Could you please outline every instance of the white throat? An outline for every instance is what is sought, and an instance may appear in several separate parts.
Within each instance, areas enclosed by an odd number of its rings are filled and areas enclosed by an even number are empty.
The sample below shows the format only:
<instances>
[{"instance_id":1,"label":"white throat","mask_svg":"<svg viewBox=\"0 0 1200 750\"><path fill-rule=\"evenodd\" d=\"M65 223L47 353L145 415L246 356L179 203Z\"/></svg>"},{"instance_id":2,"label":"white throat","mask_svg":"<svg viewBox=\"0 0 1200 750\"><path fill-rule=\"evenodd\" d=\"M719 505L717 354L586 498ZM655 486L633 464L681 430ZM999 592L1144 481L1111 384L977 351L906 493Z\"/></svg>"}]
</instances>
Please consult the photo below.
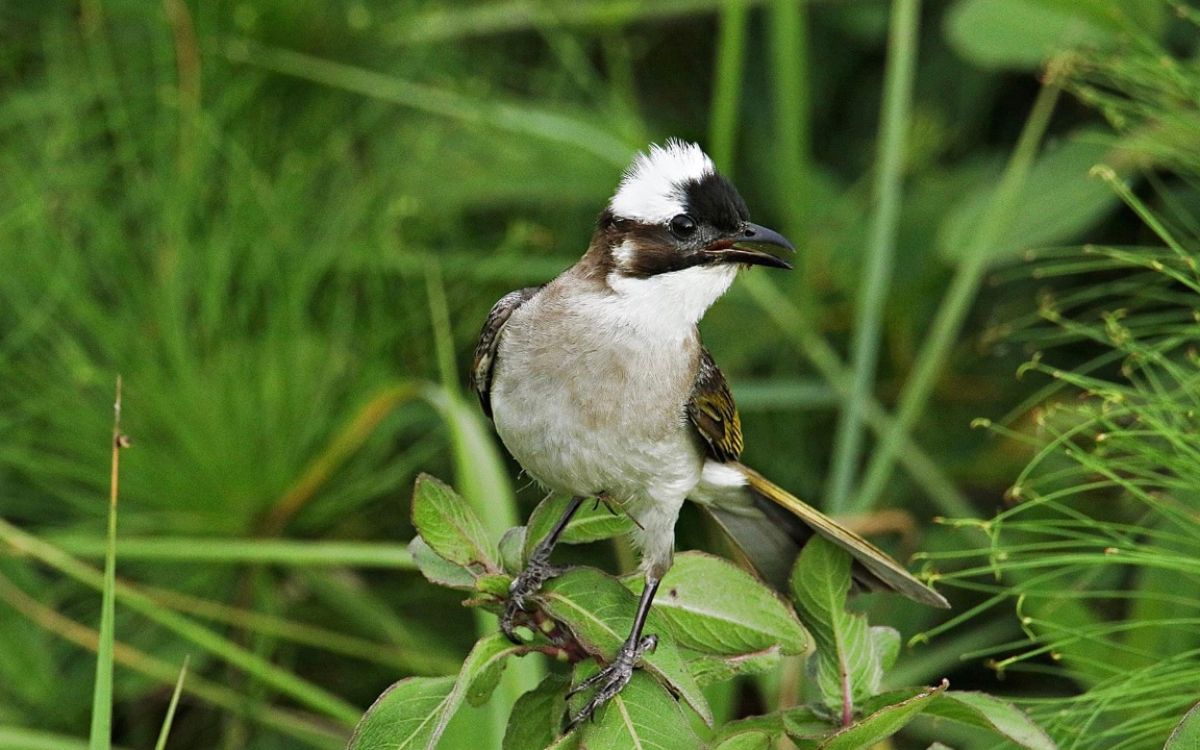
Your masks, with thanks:
<instances>
[{"instance_id":1,"label":"white throat","mask_svg":"<svg viewBox=\"0 0 1200 750\"><path fill-rule=\"evenodd\" d=\"M613 272L608 275L607 283L614 293L613 305L625 323L644 329L654 329L666 334L688 335L711 305L727 291L736 276L738 267L734 265L694 266L695 267L640 278Z\"/></svg>"}]
</instances>

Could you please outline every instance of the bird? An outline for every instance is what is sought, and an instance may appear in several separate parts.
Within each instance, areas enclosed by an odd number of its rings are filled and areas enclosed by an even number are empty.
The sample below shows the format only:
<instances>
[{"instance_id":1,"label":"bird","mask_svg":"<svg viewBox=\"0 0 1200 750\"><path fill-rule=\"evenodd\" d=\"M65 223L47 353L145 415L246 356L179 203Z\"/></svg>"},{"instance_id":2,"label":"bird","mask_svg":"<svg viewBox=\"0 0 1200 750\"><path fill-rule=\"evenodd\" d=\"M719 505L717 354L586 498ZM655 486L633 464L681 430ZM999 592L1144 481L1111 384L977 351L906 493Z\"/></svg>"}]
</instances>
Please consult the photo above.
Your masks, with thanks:
<instances>
[{"instance_id":1,"label":"bird","mask_svg":"<svg viewBox=\"0 0 1200 750\"><path fill-rule=\"evenodd\" d=\"M776 231L753 223L741 194L697 144L671 138L636 155L597 221L590 241L580 260L548 283L511 292L499 300L488 314L475 350L469 382L504 446L527 474L549 491L572 498L551 533L534 548L524 570L513 580L500 625L506 636L519 643L515 628L545 582L562 571L550 562L551 549L586 498L603 497L634 519L632 538L640 553L640 572L646 582L627 638L607 666L570 692L596 691L568 723L568 730L592 715L628 683L642 656L656 648L657 635L642 633L659 584L673 562L675 522L686 499L701 505L765 580L784 587L797 551L815 532L853 556L852 578L860 589L894 591L923 604L948 608L946 600L875 546L740 462L743 444L740 420L728 383L699 336L698 322L745 268L791 269L783 254L796 252L792 243Z\"/></svg>"}]
</instances>

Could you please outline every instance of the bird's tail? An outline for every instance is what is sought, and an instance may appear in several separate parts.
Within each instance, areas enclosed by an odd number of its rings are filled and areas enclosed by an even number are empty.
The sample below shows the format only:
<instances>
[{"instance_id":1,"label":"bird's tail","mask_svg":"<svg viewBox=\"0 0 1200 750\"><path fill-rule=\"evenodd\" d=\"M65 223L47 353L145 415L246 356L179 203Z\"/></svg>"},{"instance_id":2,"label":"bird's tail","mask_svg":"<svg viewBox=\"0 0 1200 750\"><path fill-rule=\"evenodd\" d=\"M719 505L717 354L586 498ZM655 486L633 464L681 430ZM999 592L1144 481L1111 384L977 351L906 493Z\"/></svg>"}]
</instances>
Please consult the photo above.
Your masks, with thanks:
<instances>
[{"instance_id":1,"label":"bird's tail","mask_svg":"<svg viewBox=\"0 0 1200 750\"><path fill-rule=\"evenodd\" d=\"M799 550L815 532L850 553L854 557L853 578L862 588L897 592L917 602L946 609L950 605L941 595L915 578L902 566L868 541L771 482L755 470L736 462L724 463L709 461L693 497L707 510L749 563L767 581L785 590L789 573Z\"/></svg>"}]
</instances>

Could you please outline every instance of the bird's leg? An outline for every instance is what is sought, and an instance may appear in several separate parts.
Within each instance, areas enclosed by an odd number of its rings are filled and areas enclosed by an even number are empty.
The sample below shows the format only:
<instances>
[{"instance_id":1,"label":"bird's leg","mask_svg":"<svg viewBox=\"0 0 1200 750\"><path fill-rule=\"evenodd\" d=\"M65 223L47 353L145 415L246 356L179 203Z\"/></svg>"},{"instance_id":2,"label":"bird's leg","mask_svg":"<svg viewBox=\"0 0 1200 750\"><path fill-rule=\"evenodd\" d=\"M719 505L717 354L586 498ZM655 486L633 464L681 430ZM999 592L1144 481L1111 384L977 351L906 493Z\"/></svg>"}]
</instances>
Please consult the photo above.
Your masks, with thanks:
<instances>
[{"instance_id":1,"label":"bird's leg","mask_svg":"<svg viewBox=\"0 0 1200 750\"><path fill-rule=\"evenodd\" d=\"M568 697L598 685L596 693L571 719L567 727L570 731L619 693L631 679L634 670L643 656L654 651L658 640L656 635L642 635L643 628L659 584L658 578L647 576L645 588L642 593L631 632L610 663L596 674L570 690Z\"/></svg>"},{"instance_id":2,"label":"bird's leg","mask_svg":"<svg viewBox=\"0 0 1200 750\"><path fill-rule=\"evenodd\" d=\"M522 643L515 633L515 628L526 609L526 600L538 591L546 581L557 576L562 572L560 568L549 563L551 552L568 524L583 502L584 498L578 496L572 498L568 506L551 531L534 549L525 568L510 585L509 594L501 620L501 629L509 640L518 644Z\"/></svg>"}]
</instances>

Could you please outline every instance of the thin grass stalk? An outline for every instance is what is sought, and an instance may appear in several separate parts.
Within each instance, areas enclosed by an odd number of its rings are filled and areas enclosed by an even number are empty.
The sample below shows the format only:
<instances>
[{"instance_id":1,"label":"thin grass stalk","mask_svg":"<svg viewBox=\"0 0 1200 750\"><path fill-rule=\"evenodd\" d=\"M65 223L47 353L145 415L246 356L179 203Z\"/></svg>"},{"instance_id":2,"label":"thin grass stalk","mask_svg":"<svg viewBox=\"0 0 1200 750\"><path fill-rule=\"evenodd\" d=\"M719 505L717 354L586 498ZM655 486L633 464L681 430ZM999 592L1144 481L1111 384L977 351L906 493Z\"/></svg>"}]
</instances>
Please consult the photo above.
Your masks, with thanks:
<instances>
[{"instance_id":1,"label":"thin grass stalk","mask_svg":"<svg viewBox=\"0 0 1200 750\"><path fill-rule=\"evenodd\" d=\"M113 674L114 665L113 646L115 638L116 538L117 506L119 491L119 465L120 451L127 441L120 431L122 400L122 378L117 375L113 408L114 414L111 441L110 487L105 555L105 565L102 580L102 598L100 632L98 645L89 742L89 750L107 750L111 745Z\"/></svg>"},{"instance_id":2,"label":"thin grass stalk","mask_svg":"<svg viewBox=\"0 0 1200 750\"><path fill-rule=\"evenodd\" d=\"M854 511L865 512L875 505L884 490L902 446L909 441L911 432L944 368L987 266L991 249L1009 223L1062 89L1053 62L1011 158L974 241L957 269L902 392L894 422L882 439L868 466L861 488L849 505Z\"/></svg>"},{"instance_id":3,"label":"thin grass stalk","mask_svg":"<svg viewBox=\"0 0 1200 750\"><path fill-rule=\"evenodd\" d=\"M878 161L875 170L875 203L865 261L865 284L859 294L852 359L853 379L850 396L843 403L837 428L832 466L826 490L826 508L835 513L846 511L863 444L862 412L873 391L881 334L884 305L891 282L902 193L905 139L909 129L918 48L920 0L894 0L892 5Z\"/></svg>"},{"instance_id":4,"label":"thin grass stalk","mask_svg":"<svg viewBox=\"0 0 1200 750\"><path fill-rule=\"evenodd\" d=\"M774 88L775 118L775 172L779 181L778 187L786 232L797 237L802 235L807 216L810 140L809 123L810 97L807 66L808 46L806 8L793 0L773 0L766 15Z\"/></svg>"},{"instance_id":5,"label":"thin grass stalk","mask_svg":"<svg viewBox=\"0 0 1200 750\"><path fill-rule=\"evenodd\" d=\"M733 161L744 70L744 57L748 8L746 0L726 0L720 11L718 36L708 142L709 152L720 170L728 176L733 175Z\"/></svg>"},{"instance_id":6,"label":"thin grass stalk","mask_svg":"<svg viewBox=\"0 0 1200 750\"><path fill-rule=\"evenodd\" d=\"M190 657L185 657L179 673L160 731L154 750L165 750L167 741L183 687Z\"/></svg>"},{"instance_id":7,"label":"thin grass stalk","mask_svg":"<svg viewBox=\"0 0 1200 750\"><path fill-rule=\"evenodd\" d=\"M405 543L301 540L289 539L170 536L121 539L121 555L123 560L165 562L186 565L213 565L273 564L294 567L352 567L403 570L415 570L415 565ZM82 557L103 557L106 553L106 540L92 536L70 535L46 535L46 540L72 554Z\"/></svg>"}]
</instances>

